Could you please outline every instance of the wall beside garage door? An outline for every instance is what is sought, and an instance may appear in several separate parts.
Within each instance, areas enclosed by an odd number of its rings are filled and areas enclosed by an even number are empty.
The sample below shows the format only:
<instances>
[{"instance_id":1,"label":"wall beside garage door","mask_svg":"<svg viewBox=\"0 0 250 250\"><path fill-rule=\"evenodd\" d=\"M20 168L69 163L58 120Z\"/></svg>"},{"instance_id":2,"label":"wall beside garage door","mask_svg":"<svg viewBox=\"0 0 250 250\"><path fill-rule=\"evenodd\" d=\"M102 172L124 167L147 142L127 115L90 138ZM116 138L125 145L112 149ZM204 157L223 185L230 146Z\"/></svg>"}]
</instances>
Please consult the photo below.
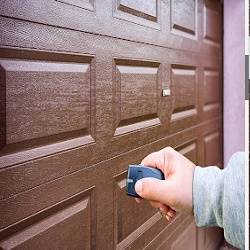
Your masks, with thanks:
<instances>
[{"instance_id":1,"label":"wall beside garage door","mask_svg":"<svg viewBox=\"0 0 250 250\"><path fill-rule=\"evenodd\" d=\"M224 1L224 38L223 43L224 47L223 50L224 70L223 74L224 78L223 95L223 101L224 113L223 117L224 121L223 128L224 126L224 163L227 164L232 154L238 151L245 151L245 106L244 102L245 98L245 60L244 56L245 52L244 36L245 32L244 26L245 22L244 15L245 17L245 1L230 1ZM235 107L231 107L233 102ZM232 133L232 131L237 131L237 133ZM233 19L238 21L232 21Z\"/></svg>"},{"instance_id":2,"label":"wall beside garage door","mask_svg":"<svg viewBox=\"0 0 250 250\"><path fill-rule=\"evenodd\" d=\"M192 217L180 214L170 223L163 219L158 211L146 204L139 205L125 194L127 166L131 163L139 163L147 154L170 145L199 165L222 165L222 76L221 11L220 1L208 0L156 0L152 1L108 0L62 0L22 1L2 1L0 8L0 70L1 74L0 115L0 248L5 249L184 249L216 249L222 238L222 232L216 228L197 229ZM162 96L162 90L171 90L171 96Z\"/></svg>"}]
</instances>

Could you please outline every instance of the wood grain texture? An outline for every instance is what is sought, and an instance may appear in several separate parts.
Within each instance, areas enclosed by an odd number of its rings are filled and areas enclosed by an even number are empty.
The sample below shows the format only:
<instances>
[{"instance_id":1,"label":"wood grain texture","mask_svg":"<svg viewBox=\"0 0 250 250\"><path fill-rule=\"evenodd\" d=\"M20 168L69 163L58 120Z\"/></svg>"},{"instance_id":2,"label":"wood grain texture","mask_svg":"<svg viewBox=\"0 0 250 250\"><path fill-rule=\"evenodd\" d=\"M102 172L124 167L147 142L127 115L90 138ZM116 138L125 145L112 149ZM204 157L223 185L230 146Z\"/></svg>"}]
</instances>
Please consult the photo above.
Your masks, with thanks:
<instances>
[{"instance_id":1,"label":"wood grain texture","mask_svg":"<svg viewBox=\"0 0 250 250\"><path fill-rule=\"evenodd\" d=\"M171 65L171 73L172 87L171 85L173 95L172 98L172 105L171 126L174 131L180 130L185 127L195 125L199 119L198 114L199 98L198 75L198 71L195 66L183 65Z\"/></svg>"},{"instance_id":2,"label":"wood grain texture","mask_svg":"<svg viewBox=\"0 0 250 250\"><path fill-rule=\"evenodd\" d=\"M176 150L183 155L196 164L198 164L198 155L197 144L197 140L194 140L187 142L180 145L175 148L175 150Z\"/></svg>"},{"instance_id":3,"label":"wood grain texture","mask_svg":"<svg viewBox=\"0 0 250 250\"><path fill-rule=\"evenodd\" d=\"M220 23L220 19L219 6L218 2L213 1L209 0L206 0L204 6L204 29L204 34L203 34L205 42L206 42L212 45L213 46L219 46L220 34L220 25L217 25Z\"/></svg>"},{"instance_id":4,"label":"wood grain texture","mask_svg":"<svg viewBox=\"0 0 250 250\"><path fill-rule=\"evenodd\" d=\"M160 29L160 20L159 16L160 6L160 1L158 0L146 0L148 1L141 0L137 1L129 0L113 0L113 5L115 6L114 10L113 15L115 18L124 20L128 21L132 23L138 24L142 26L149 27L155 29Z\"/></svg>"},{"instance_id":5,"label":"wood grain texture","mask_svg":"<svg viewBox=\"0 0 250 250\"><path fill-rule=\"evenodd\" d=\"M94 10L94 6L95 0L56 0L56 1L70 5L76 7L93 11Z\"/></svg>"},{"instance_id":6,"label":"wood grain texture","mask_svg":"<svg viewBox=\"0 0 250 250\"><path fill-rule=\"evenodd\" d=\"M136 2L132 0L120 0L119 3L119 9L126 11L132 14L136 15L140 17L144 17L150 20L151 17L153 20L157 18L157 0L149 1L151 0L144 1L140 0Z\"/></svg>"},{"instance_id":7,"label":"wood grain texture","mask_svg":"<svg viewBox=\"0 0 250 250\"><path fill-rule=\"evenodd\" d=\"M117 244L117 249L123 249L133 244L137 241L143 241L145 245L153 239L154 234L150 237L146 237L142 234L151 229L156 223L158 226L158 234L163 226L160 226L160 222L162 222L162 217L157 210L153 208L148 204L144 204L139 207L135 200L126 195L126 181L127 171L115 176L114 200L115 200L114 210L115 208L114 215L115 229L114 236L115 244Z\"/></svg>"},{"instance_id":8,"label":"wood grain texture","mask_svg":"<svg viewBox=\"0 0 250 250\"><path fill-rule=\"evenodd\" d=\"M194 222L193 222L182 232L178 238L179 239L175 241L171 247L171 250L190 249L195 250L196 248L196 227Z\"/></svg>"},{"instance_id":9,"label":"wood grain texture","mask_svg":"<svg viewBox=\"0 0 250 250\"><path fill-rule=\"evenodd\" d=\"M213 117L221 113L222 90L222 86L219 84L220 80L220 74L218 71L209 69L205 69L204 72L204 101L203 110L205 119L210 119L208 118Z\"/></svg>"},{"instance_id":10,"label":"wood grain texture","mask_svg":"<svg viewBox=\"0 0 250 250\"><path fill-rule=\"evenodd\" d=\"M3 1L0 7L0 52L1 56L0 71L0 227L0 248L13 249L45 248L50 249L179 249L185 247L189 249L200 249L216 247L221 238L221 233L213 229L202 234L194 227L193 217L179 214L169 223L161 217L158 211L147 204L139 205L132 199L126 196L125 181L128 164L139 163L146 155L170 145L200 166L223 163L221 145L222 126L221 99L221 54L220 27L216 32L214 25L220 26L221 6L215 1L190 0L154 1L107 0L101 1L90 0L16 1ZM162 96L162 89L171 89L171 96ZM219 17L214 19L214 12Z\"/></svg>"},{"instance_id":11,"label":"wood grain texture","mask_svg":"<svg viewBox=\"0 0 250 250\"><path fill-rule=\"evenodd\" d=\"M49 245L49 249L56 249L61 248L62 245L67 248L76 248L93 249L94 245L94 240L92 243L92 234L95 232L90 228L94 226L90 224L93 223L90 197L84 197L83 199L79 199L79 195L82 198L82 193L65 200L25 220L21 223L16 225L16 227L20 226L22 229L0 241L0 247L4 249L30 249L35 247L37 249L44 249L44 242Z\"/></svg>"},{"instance_id":12,"label":"wood grain texture","mask_svg":"<svg viewBox=\"0 0 250 250\"><path fill-rule=\"evenodd\" d=\"M5 93L1 98L1 103L5 102L5 108L3 120L5 120L3 136L5 142L2 146L1 154L5 154L9 152L41 145L45 145L54 142L80 137L82 138L82 144L94 142L92 135L91 124L93 117L93 110L90 105L91 99L91 57L82 56L78 56L70 58L69 62L61 62L59 58L65 56L62 54L51 54L40 52L33 59L30 52L24 52L22 56L17 50L16 57L20 56L24 59L10 58L6 58L0 59L0 62L4 78L3 82ZM45 59L55 57L50 62ZM74 58L78 61L74 63Z\"/></svg>"},{"instance_id":13,"label":"wood grain texture","mask_svg":"<svg viewBox=\"0 0 250 250\"><path fill-rule=\"evenodd\" d=\"M30 62L22 61L0 60L2 66L6 71L6 109L7 117L6 122L7 132L6 139L8 144L10 144L24 141L72 131L78 131L82 130L84 135L84 129L88 133L90 125L90 87L89 64L78 64L43 62Z\"/></svg>"},{"instance_id":14,"label":"wood grain texture","mask_svg":"<svg viewBox=\"0 0 250 250\"><path fill-rule=\"evenodd\" d=\"M118 64L115 67L116 73L115 71L114 88L115 88L113 109L115 113L115 136L151 126L159 125L160 121L157 113L158 111L159 89L158 85L160 80L158 74L158 70L159 64L151 62L130 61L116 60Z\"/></svg>"},{"instance_id":15,"label":"wood grain texture","mask_svg":"<svg viewBox=\"0 0 250 250\"><path fill-rule=\"evenodd\" d=\"M35 3L31 0L25 0L21 2L17 0L11 1L4 1L0 9L1 15L18 18L31 21L64 28L104 35L104 36L117 37L128 40L153 44L167 48L173 48L200 53L220 55L220 48L209 45L203 44L203 1L197 0L197 41L192 35L188 37L177 35L172 32L170 27L171 23L170 1L157 1L157 22L148 20L117 9L119 2L118 0L109 1L107 0L98 2L95 7L95 12L93 12L56 1L41 1ZM145 2L155 2L153 1L140 1L141 5L135 4L138 6L143 6ZM124 28L124 20L126 20L126 28ZM181 20L181 10L178 10ZM206 22L213 22L211 19ZM189 34L185 32L181 34ZM184 6L189 9L189 6ZM220 13L220 8L217 9ZM184 1L187 3L190 1Z\"/></svg>"},{"instance_id":16,"label":"wood grain texture","mask_svg":"<svg viewBox=\"0 0 250 250\"><path fill-rule=\"evenodd\" d=\"M205 152L205 165L210 166L220 166L221 164L221 157L220 159L221 151L221 136L219 131L214 131L214 132L207 134L204 136Z\"/></svg>"},{"instance_id":17,"label":"wood grain texture","mask_svg":"<svg viewBox=\"0 0 250 250\"><path fill-rule=\"evenodd\" d=\"M171 0L171 28L173 33L181 35L185 37L197 38L197 18L198 20L197 13L197 9L198 1L196 0L187 0L183 1L177 0ZM185 8L185 12L183 11Z\"/></svg>"}]
</instances>

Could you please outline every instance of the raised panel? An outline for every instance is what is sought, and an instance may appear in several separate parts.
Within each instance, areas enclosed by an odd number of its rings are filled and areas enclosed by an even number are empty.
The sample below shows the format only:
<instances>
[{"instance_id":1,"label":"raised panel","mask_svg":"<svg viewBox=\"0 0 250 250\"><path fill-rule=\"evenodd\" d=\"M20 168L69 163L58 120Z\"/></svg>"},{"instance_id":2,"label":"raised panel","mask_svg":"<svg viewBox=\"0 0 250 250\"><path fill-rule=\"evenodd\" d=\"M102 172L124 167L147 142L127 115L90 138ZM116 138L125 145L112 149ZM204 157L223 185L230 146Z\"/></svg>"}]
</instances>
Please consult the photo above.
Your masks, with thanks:
<instances>
[{"instance_id":1,"label":"raised panel","mask_svg":"<svg viewBox=\"0 0 250 250\"><path fill-rule=\"evenodd\" d=\"M204 136L205 156L204 161L205 159L205 165L208 166L216 166L220 165L221 161L221 148L220 133L217 131L215 131Z\"/></svg>"},{"instance_id":2,"label":"raised panel","mask_svg":"<svg viewBox=\"0 0 250 250\"><path fill-rule=\"evenodd\" d=\"M190 141L186 143L180 145L175 148L177 151L183 155L196 164L197 164L197 141L195 140L191 140L193 141Z\"/></svg>"},{"instance_id":3,"label":"raised panel","mask_svg":"<svg viewBox=\"0 0 250 250\"><path fill-rule=\"evenodd\" d=\"M55 58L47 61L42 52L40 59L26 58L21 59L5 58L0 60L0 63L3 74L1 85L3 86L5 93L1 95L0 103L5 106L4 117L5 123L1 131L2 138L6 147L2 151L20 148L21 149L28 147L47 144L58 141L79 137L83 137L82 144L86 143L93 142L91 127L91 118L92 114L91 105L91 58L87 57L75 56L69 57L70 61L61 61L56 54L46 56ZM76 63L73 59L77 59Z\"/></svg>"},{"instance_id":4,"label":"raised panel","mask_svg":"<svg viewBox=\"0 0 250 250\"><path fill-rule=\"evenodd\" d=\"M94 10L94 0L56 0L56 1L67 4L73 6L84 9L90 10Z\"/></svg>"},{"instance_id":5,"label":"raised panel","mask_svg":"<svg viewBox=\"0 0 250 250\"><path fill-rule=\"evenodd\" d=\"M132 14L142 17L144 14L145 16L145 18L150 20L150 18L152 19L156 19L157 17L157 1L155 0L140 0L136 1L132 0L120 0L119 3L119 9L129 12Z\"/></svg>"},{"instance_id":6,"label":"raised panel","mask_svg":"<svg viewBox=\"0 0 250 250\"><path fill-rule=\"evenodd\" d=\"M158 0L140 0L136 1L132 0L114 0L114 3L116 7L114 14L114 17L127 20L144 26L148 26L154 28L159 29L159 21L160 1Z\"/></svg>"},{"instance_id":7,"label":"raised panel","mask_svg":"<svg viewBox=\"0 0 250 250\"><path fill-rule=\"evenodd\" d=\"M171 28L173 33L184 36L185 37L192 38L196 38L197 36L197 30L196 32L197 26L197 0L171 0Z\"/></svg>"},{"instance_id":8,"label":"raised panel","mask_svg":"<svg viewBox=\"0 0 250 250\"><path fill-rule=\"evenodd\" d=\"M219 3L218 1L206 0L204 4L204 10L203 17L204 15L203 25L203 29L204 35L203 33L204 41L207 43L214 46L219 47L220 31L220 18L219 7Z\"/></svg>"},{"instance_id":9,"label":"raised panel","mask_svg":"<svg viewBox=\"0 0 250 250\"><path fill-rule=\"evenodd\" d=\"M217 71L209 70L205 70L204 73L204 106L203 108L205 112L206 112L217 109L217 111L220 107L220 89L219 74Z\"/></svg>"},{"instance_id":10,"label":"raised panel","mask_svg":"<svg viewBox=\"0 0 250 250\"><path fill-rule=\"evenodd\" d=\"M171 247L171 250L184 250L182 249L189 250L195 250L196 248L196 227L193 221L178 237L174 242Z\"/></svg>"},{"instance_id":11,"label":"raised panel","mask_svg":"<svg viewBox=\"0 0 250 250\"><path fill-rule=\"evenodd\" d=\"M124 249L130 245L140 237L155 224L162 218L158 211L151 207L149 203L145 203L138 205L134 199L126 195L126 181L127 171L126 171L115 177L114 197L115 203L115 216L115 234L114 236L117 249ZM144 241L150 240L150 238L144 239Z\"/></svg>"},{"instance_id":12,"label":"raised panel","mask_svg":"<svg viewBox=\"0 0 250 250\"><path fill-rule=\"evenodd\" d=\"M188 231L191 230L191 234L189 235L190 239L195 240L196 240L196 235L194 234L193 236L193 229L190 225L194 224L193 221L193 216L189 216L182 214L179 213L170 224L169 226L164 228L164 230L154 239L155 240L150 242L149 247L145 248L148 249L157 249L161 250L172 249L176 249L181 250L186 249L190 249L185 247L188 246L192 246L194 245L190 243L184 246L184 248L178 248L180 247L178 246L183 247L182 244L181 240L186 240L186 234L188 234ZM178 238L180 237L181 239Z\"/></svg>"},{"instance_id":13,"label":"raised panel","mask_svg":"<svg viewBox=\"0 0 250 250\"><path fill-rule=\"evenodd\" d=\"M157 114L158 108L158 98L159 94L158 87L158 74L159 64L157 63L145 62L145 64L142 62L117 60L115 65L114 94L114 107L113 107L115 114L115 135L118 135L130 132L136 130L152 126L159 125L160 121Z\"/></svg>"},{"instance_id":14,"label":"raised panel","mask_svg":"<svg viewBox=\"0 0 250 250\"><path fill-rule=\"evenodd\" d=\"M0 240L0 249L60 249L62 246L66 249L93 249L94 245L95 245L93 236L95 228L93 224L94 215L92 210L93 208L93 199L91 196L91 191L88 190L65 200L34 215L18 223L2 232L2 235L8 235ZM11 232L9 235L8 231Z\"/></svg>"},{"instance_id":15,"label":"raised panel","mask_svg":"<svg viewBox=\"0 0 250 250\"><path fill-rule=\"evenodd\" d=\"M190 117L197 115L197 81L196 68L194 67L178 65L172 65L171 74L172 81L171 85L172 87L173 109L171 120L172 122Z\"/></svg>"}]
</instances>

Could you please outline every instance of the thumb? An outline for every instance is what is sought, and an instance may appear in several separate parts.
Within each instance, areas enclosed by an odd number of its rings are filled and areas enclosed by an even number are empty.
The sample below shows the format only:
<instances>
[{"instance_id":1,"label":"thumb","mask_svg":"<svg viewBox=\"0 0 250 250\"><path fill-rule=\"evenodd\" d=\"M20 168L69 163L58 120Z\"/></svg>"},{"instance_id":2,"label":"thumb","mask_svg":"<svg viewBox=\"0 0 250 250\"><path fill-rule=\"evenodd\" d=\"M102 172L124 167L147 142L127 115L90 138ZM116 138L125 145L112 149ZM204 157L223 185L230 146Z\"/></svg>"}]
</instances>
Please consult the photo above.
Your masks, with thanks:
<instances>
[{"instance_id":1,"label":"thumb","mask_svg":"<svg viewBox=\"0 0 250 250\"><path fill-rule=\"evenodd\" d=\"M163 203L164 204L168 204L167 199L169 192L170 192L168 184L166 180L159 180L155 178L145 178L138 180L135 185L135 190L137 194L143 198L148 200L152 200Z\"/></svg>"}]
</instances>

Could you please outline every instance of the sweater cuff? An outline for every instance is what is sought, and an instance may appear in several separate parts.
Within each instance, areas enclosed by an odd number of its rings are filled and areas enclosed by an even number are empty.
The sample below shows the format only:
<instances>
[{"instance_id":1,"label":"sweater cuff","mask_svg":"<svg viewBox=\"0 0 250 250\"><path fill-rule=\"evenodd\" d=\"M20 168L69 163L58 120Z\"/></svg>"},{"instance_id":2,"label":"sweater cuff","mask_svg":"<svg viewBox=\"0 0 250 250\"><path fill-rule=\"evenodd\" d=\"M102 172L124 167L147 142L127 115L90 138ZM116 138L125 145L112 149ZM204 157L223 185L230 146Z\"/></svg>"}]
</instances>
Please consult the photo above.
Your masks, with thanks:
<instances>
[{"instance_id":1,"label":"sweater cuff","mask_svg":"<svg viewBox=\"0 0 250 250\"><path fill-rule=\"evenodd\" d=\"M193 180L193 199L194 215L197 226L218 226L222 227L223 223L222 210L222 206L224 178L224 171L216 167L208 167L204 168L197 166L195 168Z\"/></svg>"}]
</instances>

